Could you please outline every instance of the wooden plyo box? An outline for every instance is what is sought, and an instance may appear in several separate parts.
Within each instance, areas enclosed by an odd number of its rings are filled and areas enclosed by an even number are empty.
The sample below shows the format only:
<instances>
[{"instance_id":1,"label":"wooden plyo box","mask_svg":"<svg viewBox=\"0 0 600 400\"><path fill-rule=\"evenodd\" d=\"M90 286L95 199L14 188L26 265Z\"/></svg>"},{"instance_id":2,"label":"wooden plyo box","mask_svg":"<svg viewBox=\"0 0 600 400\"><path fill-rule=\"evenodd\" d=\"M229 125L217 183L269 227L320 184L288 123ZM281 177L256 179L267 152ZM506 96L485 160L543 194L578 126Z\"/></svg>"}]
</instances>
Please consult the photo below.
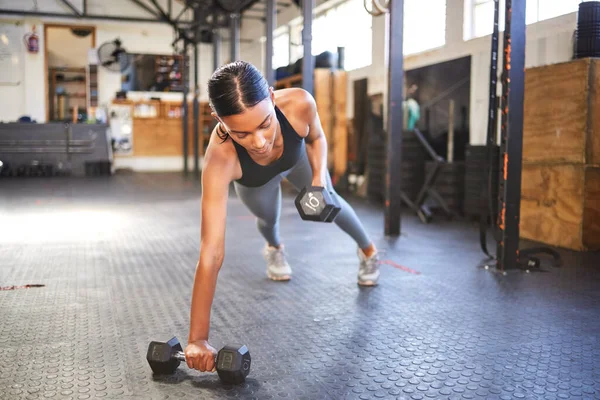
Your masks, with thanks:
<instances>
[{"instance_id":1,"label":"wooden plyo box","mask_svg":"<svg viewBox=\"0 0 600 400\"><path fill-rule=\"evenodd\" d=\"M600 60L587 58L563 63L527 69L525 75L524 123L523 138L523 163L536 162L573 163L591 165L595 164L600 165Z\"/></svg>"},{"instance_id":2,"label":"wooden plyo box","mask_svg":"<svg viewBox=\"0 0 600 400\"><path fill-rule=\"evenodd\" d=\"M600 167L570 164L523 164L522 176L521 219L520 229L521 237L551 245L579 251L600 249Z\"/></svg>"},{"instance_id":3,"label":"wooden plyo box","mask_svg":"<svg viewBox=\"0 0 600 400\"><path fill-rule=\"evenodd\" d=\"M600 59L585 58L563 63L527 69L525 76L522 189L520 231L522 237L546 244L579 251L600 249Z\"/></svg>"},{"instance_id":4,"label":"wooden plyo box","mask_svg":"<svg viewBox=\"0 0 600 400\"><path fill-rule=\"evenodd\" d=\"M348 161L348 122L346 108L348 77L346 71L328 68L314 68L314 96L320 121L328 144L327 165L332 174L334 183L345 174ZM278 80L275 84L275 89L281 89L302 86L302 74L297 74Z\"/></svg>"}]
</instances>

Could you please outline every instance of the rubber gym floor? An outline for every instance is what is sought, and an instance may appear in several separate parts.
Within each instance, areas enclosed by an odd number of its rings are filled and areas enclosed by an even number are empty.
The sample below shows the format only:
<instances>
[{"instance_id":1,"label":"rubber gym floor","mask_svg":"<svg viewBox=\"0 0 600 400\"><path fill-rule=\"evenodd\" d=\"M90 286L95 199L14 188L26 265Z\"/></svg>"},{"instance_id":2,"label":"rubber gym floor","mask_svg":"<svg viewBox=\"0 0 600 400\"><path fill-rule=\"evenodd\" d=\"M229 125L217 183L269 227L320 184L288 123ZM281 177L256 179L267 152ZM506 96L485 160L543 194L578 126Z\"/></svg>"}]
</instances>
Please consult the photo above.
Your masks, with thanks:
<instances>
[{"instance_id":1,"label":"rubber gym floor","mask_svg":"<svg viewBox=\"0 0 600 400\"><path fill-rule=\"evenodd\" d=\"M439 218L427 226L406 212L402 220L402 236L394 241L383 236L383 210L360 199L348 197L382 252L382 276L378 288L359 288L355 282L358 264L354 243L334 225L300 221L290 192L284 191L281 232L295 277L288 283L268 281L260 252L264 244L256 229L255 221L233 193L230 198L225 261L220 274L212 314L211 344L218 349L229 342L247 344L253 363L245 384L225 387L214 374L195 371L182 364L173 376L154 378L145 358L148 342L178 336L184 347L187 341L190 294L199 247L200 185L177 174L118 174L107 179L5 179L0 182L1 225L0 232L0 316L0 398L5 399L165 399L178 398L201 399L356 399L379 398L417 399L600 399L600 254L562 251L563 267L544 267L544 272L511 272L505 276L477 267L483 261L476 224ZM44 287L6 290L8 285L40 284Z\"/></svg>"}]
</instances>

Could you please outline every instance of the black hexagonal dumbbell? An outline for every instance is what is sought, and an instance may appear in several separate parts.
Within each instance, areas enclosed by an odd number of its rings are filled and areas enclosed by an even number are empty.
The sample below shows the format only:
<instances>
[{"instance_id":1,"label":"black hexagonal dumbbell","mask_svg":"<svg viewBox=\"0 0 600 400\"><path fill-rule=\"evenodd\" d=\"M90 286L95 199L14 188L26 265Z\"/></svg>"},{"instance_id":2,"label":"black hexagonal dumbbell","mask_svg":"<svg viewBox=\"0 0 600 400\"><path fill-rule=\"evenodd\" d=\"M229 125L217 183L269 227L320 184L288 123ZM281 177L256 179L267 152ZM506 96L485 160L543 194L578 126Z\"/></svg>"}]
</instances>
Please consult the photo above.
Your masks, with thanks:
<instances>
[{"instance_id":1,"label":"black hexagonal dumbbell","mask_svg":"<svg viewBox=\"0 0 600 400\"><path fill-rule=\"evenodd\" d=\"M333 222L337 216L341 209L341 207L335 196L323 187L313 186L308 186L301 190L295 200L295 204L302 219L305 220L323 222Z\"/></svg>"},{"instance_id":2,"label":"black hexagonal dumbbell","mask_svg":"<svg viewBox=\"0 0 600 400\"><path fill-rule=\"evenodd\" d=\"M251 364L251 358L247 346L225 345L218 353L216 359L216 370L221 381L225 384L236 384L243 383L249 373ZM152 341L149 345L147 353L147 360L153 372L158 375L169 375L174 373L179 366L181 362L185 362L185 357L182 346L177 338L175 336L167 342L162 342Z\"/></svg>"}]
</instances>

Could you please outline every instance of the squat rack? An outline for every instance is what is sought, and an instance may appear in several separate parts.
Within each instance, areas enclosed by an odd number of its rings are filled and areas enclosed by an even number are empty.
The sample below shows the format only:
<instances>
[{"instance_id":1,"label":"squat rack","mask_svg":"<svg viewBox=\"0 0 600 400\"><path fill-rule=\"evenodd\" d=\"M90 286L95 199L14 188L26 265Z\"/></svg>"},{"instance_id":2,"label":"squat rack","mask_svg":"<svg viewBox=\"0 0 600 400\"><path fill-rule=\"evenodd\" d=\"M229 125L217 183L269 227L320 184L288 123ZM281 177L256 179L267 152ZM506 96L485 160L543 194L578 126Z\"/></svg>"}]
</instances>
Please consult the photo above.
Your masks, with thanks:
<instances>
[{"instance_id":1,"label":"squat rack","mask_svg":"<svg viewBox=\"0 0 600 400\"><path fill-rule=\"evenodd\" d=\"M502 128L500 141L499 174L499 212L497 225L500 235L497 247L496 268L501 271L519 268L523 257L531 253L519 250L519 236L523 132L526 23L526 0L506 0L503 65L503 91ZM388 110L387 119L388 143L386 177L385 220L385 236L399 236L401 231L401 162L402 154L404 83L403 58L403 18L404 0L388 0L387 11L389 20L388 53L389 58L388 71ZM382 7L378 0L371 0L381 15ZM492 57L492 63L498 62L497 58ZM495 102L495 94L489 100Z\"/></svg>"}]
</instances>

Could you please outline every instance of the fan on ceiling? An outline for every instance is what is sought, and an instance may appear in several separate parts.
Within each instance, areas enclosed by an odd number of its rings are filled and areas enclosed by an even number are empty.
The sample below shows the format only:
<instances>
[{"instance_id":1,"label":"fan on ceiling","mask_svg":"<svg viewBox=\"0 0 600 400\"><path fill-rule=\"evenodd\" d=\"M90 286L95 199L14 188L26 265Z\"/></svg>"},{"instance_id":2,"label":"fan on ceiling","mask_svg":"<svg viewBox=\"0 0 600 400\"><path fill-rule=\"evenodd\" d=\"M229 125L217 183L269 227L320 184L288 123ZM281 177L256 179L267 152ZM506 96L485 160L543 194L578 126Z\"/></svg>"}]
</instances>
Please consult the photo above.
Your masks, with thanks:
<instances>
[{"instance_id":1,"label":"fan on ceiling","mask_svg":"<svg viewBox=\"0 0 600 400\"><path fill-rule=\"evenodd\" d=\"M118 38L110 42L106 42L101 45L98 50L98 58L100 65L109 70L115 72L124 72L129 66L131 62L131 57L122 46L122 43Z\"/></svg>"}]
</instances>

